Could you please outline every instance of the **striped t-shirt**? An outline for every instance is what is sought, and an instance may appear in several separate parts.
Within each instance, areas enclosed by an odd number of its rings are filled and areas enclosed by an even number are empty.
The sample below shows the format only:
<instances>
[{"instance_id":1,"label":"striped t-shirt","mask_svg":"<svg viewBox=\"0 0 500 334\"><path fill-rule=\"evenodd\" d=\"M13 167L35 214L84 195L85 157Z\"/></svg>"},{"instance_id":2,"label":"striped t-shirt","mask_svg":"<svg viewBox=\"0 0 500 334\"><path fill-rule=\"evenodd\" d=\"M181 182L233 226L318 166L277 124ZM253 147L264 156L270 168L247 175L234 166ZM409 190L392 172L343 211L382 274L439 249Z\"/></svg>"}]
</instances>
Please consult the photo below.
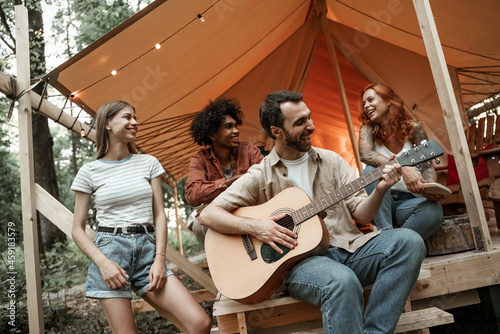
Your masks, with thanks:
<instances>
[{"instance_id":1,"label":"striped t-shirt","mask_svg":"<svg viewBox=\"0 0 500 334\"><path fill-rule=\"evenodd\" d=\"M155 157L143 154L132 154L125 159L118 161L106 161L101 159L90 162L81 167L71 186L71 190L92 194L94 198L95 206L97 213L96 217L99 225L108 227L143 224L153 224L153 206L152 199L153 193L150 181L166 172Z\"/></svg>"}]
</instances>

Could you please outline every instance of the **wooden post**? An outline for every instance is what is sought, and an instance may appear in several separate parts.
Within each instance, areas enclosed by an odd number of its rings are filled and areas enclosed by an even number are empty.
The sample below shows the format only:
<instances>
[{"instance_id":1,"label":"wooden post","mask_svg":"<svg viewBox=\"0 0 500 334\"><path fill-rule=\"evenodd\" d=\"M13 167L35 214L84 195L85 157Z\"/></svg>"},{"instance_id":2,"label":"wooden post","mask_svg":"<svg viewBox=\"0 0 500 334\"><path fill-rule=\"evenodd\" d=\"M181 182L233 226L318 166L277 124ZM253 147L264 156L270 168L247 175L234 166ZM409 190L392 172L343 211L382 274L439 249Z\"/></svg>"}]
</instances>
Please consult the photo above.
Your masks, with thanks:
<instances>
[{"instance_id":1,"label":"wooden post","mask_svg":"<svg viewBox=\"0 0 500 334\"><path fill-rule=\"evenodd\" d=\"M462 126L458 105L456 101L450 77L431 9L430 5L428 0L413 0L414 5L428 56L429 61L435 82L438 95L443 112L446 126L450 139L452 150L457 166L463 166L463 168L458 168L458 173L464 196L467 211L475 240L476 249L481 250L492 251L493 249L483 206L473 168L467 141Z\"/></svg>"},{"instance_id":2,"label":"wooden post","mask_svg":"<svg viewBox=\"0 0 500 334\"><path fill-rule=\"evenodd\" d=\"M178 220L178 200L177 195L178 197L177 188L177 182L172 182L173 186L174 206L176 220L176 228L178 241L179 249L180 254L184 256L183 249L182 241L181 228L180 224L177 222Z\"/></svg>"},{"instance_id":3,"label":"wooden post","mask_svg":"<svg viewBox=\"0 0 500 334\"><path fill-rule=\"evenodd\" d=\"M19 138L20 173L21 185L22 212L26 276L27 302L30 333L44 333L44 326L41 285L36 212L33 155L32 125L30 91L18 99ZM28 24L28 12L25 6L15 5L15 12L17 75L17 94L30 86L30 66Z\"/></svg>"},{"instance_id":4,"label":"wooden post","mask_svg":"<svg viewBox=\"0 0 500 334\"><path fill-rule=\"evenodd\" d=\"M319 0L318 3L319 9L319 13L321 20L323 34L325 35L328 48L336 81L338 87L343 111L346 122L357 167L360 173L363 170L360 158L358 143L353 124L347 98L337 57L334 42L326 14L328 9L325 0Z\"/></svg>"}]
</instances>

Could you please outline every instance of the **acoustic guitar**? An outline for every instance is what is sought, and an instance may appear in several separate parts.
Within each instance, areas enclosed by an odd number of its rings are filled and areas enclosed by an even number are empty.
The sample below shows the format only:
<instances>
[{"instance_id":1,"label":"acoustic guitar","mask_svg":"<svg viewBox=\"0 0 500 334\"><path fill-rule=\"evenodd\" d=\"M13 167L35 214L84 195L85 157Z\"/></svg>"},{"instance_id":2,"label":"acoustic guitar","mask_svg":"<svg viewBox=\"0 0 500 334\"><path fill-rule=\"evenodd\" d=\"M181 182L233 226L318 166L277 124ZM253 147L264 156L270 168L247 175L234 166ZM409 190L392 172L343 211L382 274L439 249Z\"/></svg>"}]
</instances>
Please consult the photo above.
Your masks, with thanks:
<instances>
[{"instance_id":1,"label":"acoustic guitar","mask_svg":"<svg viewBox=\"0 0 500 334\"><path fill-rule=\"evenodd\" d=\"M286 213L285 217L277 221L277 223L292 230L297 234L298 245L292 250L280 245L284 253L280 254L273 249L269 245L247 235L233 234L222 234L210 229L206 232L205 249L210 273L218 290L226 297L240 302L249 304L258 303L268 298L279 288L291 266L306 257L324 254L329 246L329 236L325 224L318 214L324 210L381 178L384 166L381 166L349 183L335 190L331 194L311 202L308 196L302 189L295 187L287 188L270 200L263 204L249 207L240 207L231 213L241 217L247 217L258 220ZM444 154L441 148L433 139L400 154L388 163L398 163L402 166L413 166Z\"/></svg>"}]
</instances>

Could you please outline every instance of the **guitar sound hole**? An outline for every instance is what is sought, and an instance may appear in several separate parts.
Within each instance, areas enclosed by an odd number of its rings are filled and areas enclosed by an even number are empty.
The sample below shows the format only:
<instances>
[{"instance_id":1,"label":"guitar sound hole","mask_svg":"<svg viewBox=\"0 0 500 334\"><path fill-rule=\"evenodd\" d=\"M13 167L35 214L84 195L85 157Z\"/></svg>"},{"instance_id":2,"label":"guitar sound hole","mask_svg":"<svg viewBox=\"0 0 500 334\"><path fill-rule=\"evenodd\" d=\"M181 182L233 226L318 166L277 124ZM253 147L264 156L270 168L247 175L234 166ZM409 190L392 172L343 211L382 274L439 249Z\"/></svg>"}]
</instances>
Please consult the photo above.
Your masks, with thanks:
<instances>
[{"instance_id":1,"label":"guitar sound hole","mask_svg":"<svg viewBox=\"0 0 500 334\"><path fill-rule=\"evenodd\" d=\"M282 245L278 244L277 245L283 252L283 254L280 254L273 249L272 247L267 244L262 244L260 251L262 258L265 263L273 263L279 260L292 250ZM295 225L291 216L287 215L282 219L277 221L278 224L291 230L294 230ZM298 231L295 232L298 234Z\"/></svg>"}]
</instances>

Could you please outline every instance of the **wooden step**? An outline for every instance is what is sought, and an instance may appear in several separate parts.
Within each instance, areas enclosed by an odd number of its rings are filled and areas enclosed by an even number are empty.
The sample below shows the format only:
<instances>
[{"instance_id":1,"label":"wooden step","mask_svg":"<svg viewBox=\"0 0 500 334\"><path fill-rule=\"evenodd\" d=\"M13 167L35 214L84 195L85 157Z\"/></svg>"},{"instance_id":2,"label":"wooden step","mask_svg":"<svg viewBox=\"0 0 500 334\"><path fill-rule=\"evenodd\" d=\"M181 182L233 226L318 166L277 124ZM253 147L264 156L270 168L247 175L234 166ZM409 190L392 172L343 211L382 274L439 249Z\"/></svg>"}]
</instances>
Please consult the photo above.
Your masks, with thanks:
<instances>
[{"instance_id":1,"label":"wooden step","mask_svg":"<svg viewBox=\"0 0 500 334\"><path fill-rule=\"evenodd\" d=\"M454 322L453 315L435 307L404 313L401 316L395 331L395 333L402 333L430 328L436 326L452 323ZM291 324L277 328L272 328L260 329L252 331L255 334L283 334L287 333L298 334L323 334L323 332L321 320L302 323ZM219 328L213 328L210 334L220 334L229 333L223 330L219 331Z\"/></svg>"},{"instance_id":2,"label":"wooden step","mask_svg":"<svg viewBox=\"0 0 500 334\"><path fill-rule=\"evenodd\" d=\"M447 312L435 307L424 309L403 313L401 316L395 331L395 333L401 333L419 329L423 329L446 324L453 323L454 321L453 315Z\"/></svg>"}]
</instances>

